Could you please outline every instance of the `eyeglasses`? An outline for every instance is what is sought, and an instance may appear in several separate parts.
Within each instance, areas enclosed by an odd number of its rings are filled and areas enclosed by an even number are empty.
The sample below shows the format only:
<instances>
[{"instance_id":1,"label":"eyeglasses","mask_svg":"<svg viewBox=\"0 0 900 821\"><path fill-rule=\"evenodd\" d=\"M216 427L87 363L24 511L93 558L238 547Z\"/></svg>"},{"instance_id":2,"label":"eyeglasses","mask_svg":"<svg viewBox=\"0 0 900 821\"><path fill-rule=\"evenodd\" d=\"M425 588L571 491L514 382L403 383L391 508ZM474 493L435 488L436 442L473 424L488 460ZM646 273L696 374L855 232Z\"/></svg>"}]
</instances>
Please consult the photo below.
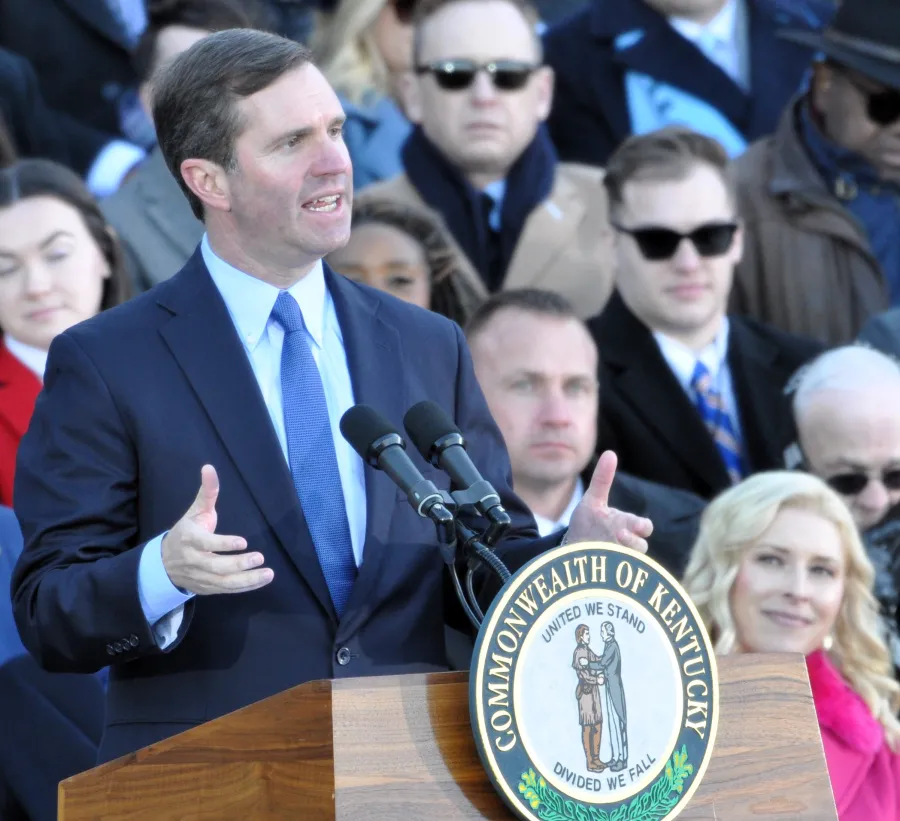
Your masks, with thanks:
<instances>
[{"instance_id":1,"label":"eyeglasses","mask_svg":"<svg viewBox=\"0 0 900 821\"><path fill-rule=\"evenodd\" d=\"M486 71L497 91L515 91L523 88L538 66L525 62L509 60L500 60L481 64L465 59L439 61L425 66L416 67L416 74L432 74L441 89L449 91L459 91L470 87L479 71Z\"/></svg>"},{"instance_id":2,"label":"eyeglasses","mask_svg":"<svg viewBox=\"0 0 900 821\"><path fill-rule=\"evenodd\" d=\"M861 472L849 472L835 475L826 479L826 483L841 495L852 496L859 494L867 487L872 479L868 474ZM883 484L888 490L900 490L900 468L892 468L882 472L880 477Z\"/></svg>"},{"instance_id":3,"label":"eyeglasses","mask_svg":"<svg viewBox=\"0 0 900 821\"><path fill-rule=\"evenodd\" d=\"M702 257L715 257L726 253L731 247L738 226L737 222L711 222L699 226L689 233L682 233L669 228L653 226L629 228L613 224L615 229L634 238L643 257L649 261L661 261L670 259L676 252L681 242L686 239L691 242Z\"/></svg>"},{"instance_id":4,"label":"eyeglasses","mask_svg":"<svg viewBox=\"0 0 900 821\"><path fill-rule=\"evenodd\" d=\"M869 120L877 125L884 127L889 126L900 120L900 91L894 89L878 88L874 89L859 76L852 72L839 69L841 73L866 101L866 113Z\"/></svg>"},{"instance_id":5,"label":"eyeglasses","mask_svg":"<svg viewBox=\"0 0 900 821\"><path fill-rule=\"evenodd\" d=\"M409 24L412 20L417 0L390 0L393 7L398 21L403 24Z\"/></svg>"}]
</instances>

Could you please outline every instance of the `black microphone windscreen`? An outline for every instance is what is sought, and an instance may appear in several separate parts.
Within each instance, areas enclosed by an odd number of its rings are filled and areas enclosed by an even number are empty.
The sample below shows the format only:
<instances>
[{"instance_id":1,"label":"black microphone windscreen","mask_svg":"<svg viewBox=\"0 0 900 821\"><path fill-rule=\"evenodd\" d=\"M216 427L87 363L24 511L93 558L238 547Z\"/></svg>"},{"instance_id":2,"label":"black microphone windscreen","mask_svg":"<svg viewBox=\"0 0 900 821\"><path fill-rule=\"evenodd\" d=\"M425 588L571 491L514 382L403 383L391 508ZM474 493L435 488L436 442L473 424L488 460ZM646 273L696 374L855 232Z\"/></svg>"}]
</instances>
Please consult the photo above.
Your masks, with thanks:
<instances>
[{"instance_id":1,"label":"black microphone windscreen","mask_svg":"<svg viewBox=\"0 0 900 821\"><path fill-rule=\"evenodd\" d=\"M406 414L404 418L404 426L413 444L427 461L432 447L436 441L449 434L460 433L458 428L440 405L430 400L425 400L413 406Z\"/></svg>"},{"instance_id":2,"label":"black microphone windscreen","mask_svg":"<svg viewBox=\"0 0 900 821\"><path fill-rule=\"evenodd\" d=\"M396 428L386 419L370 406L359 404L347 410L342 417L340 423L340 429L343 436L359 455L366 461L369 447L377 440L384 436L397 432Z\"/></svg>"}]
</instances>

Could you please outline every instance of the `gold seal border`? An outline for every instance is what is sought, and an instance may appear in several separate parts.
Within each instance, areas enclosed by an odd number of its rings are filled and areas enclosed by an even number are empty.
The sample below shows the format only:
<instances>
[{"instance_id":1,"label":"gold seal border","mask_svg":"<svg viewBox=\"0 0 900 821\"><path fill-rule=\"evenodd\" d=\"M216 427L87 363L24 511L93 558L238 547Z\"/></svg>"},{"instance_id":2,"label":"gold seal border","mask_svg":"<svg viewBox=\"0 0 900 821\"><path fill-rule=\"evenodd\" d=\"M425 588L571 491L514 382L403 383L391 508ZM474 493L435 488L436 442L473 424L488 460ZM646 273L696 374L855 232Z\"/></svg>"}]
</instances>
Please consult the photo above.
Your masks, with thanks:
<instances>
[{"instance_id":1,"label":"gold seal border","mask_svg":"<svg viewBox=\"0 0 900 821\"><path fill-rule=\"evenodd\" d=\"M478 634L475 655L473 692L480 694L475 698L476 728L483 757L487 757L492 779L504 794L509 805L524 817L540 821L510 785L498 765L487 729L484 711L484 702L480 695L483 691L487 649L491 643L487 636L492 636L511 601L539 570L560 559L570 555L598 550L613 554L644 564L657 572L675 589L695 620L708 655L713 693L709 735L703 759L696 768L689 786L672 812L660 821L673 821L688 805L704 777L712 757L718 732L720 701L718 667L713 647L698 610L678 580L655 560L647 556L611 543L599 542L577 542L549 550L531 560L513 575L507 587L494 599ZM595 802L593 806L604 807L603 802Z\"/></svg>"}]
</instances>

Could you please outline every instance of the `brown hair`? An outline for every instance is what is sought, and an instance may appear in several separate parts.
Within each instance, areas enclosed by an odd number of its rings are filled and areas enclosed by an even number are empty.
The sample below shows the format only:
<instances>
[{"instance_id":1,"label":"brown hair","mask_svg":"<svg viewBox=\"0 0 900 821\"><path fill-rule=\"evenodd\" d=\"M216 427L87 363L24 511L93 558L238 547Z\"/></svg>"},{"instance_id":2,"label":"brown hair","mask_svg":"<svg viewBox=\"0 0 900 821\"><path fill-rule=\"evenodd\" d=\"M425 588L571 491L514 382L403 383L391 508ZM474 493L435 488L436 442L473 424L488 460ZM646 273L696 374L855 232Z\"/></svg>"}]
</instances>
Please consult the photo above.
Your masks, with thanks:
<instances>
[{"instance_id":1,"label":"brown hair","mask_svg":"<svg viewBox=\"0 0 900 821\"><path fill-rule=\"evenodd\" d=\"M381 224L393 227L408 235L422 246L430 273L431 287L431 310L464 325L479 305L481 298L461 272L460 252L453 244L446 229L425 210L404 205L388 199L364 199L353 209L352 226L357 227L367 224Z\"/></svg>"},{"instance_id":2,"label":"brown hair","mask_svg":"<svg viewBox=\"0 0 900 821\"><path fill-rule=\"evenodd\" d=\"M465 328L466 337L470 340L483 330L498 313L508 309L514 309L535 315L565 320L575 320L581 322L571 302L563 296L555 292L532 288L501 290L483 302L470 318Z\"/></svg>"},{"instance_id":3,"label":"brown hair","mask_svg":"<svg viewBox=\"0 0 900 821\"><path fill-rule=\"evenodd\" d=\"M413 55L414 64L417 65L421 54L422 32L426 21L442 9L463 2L496 2L496 0L418 0L413 10L412 21L414 28ZM543 62L543 44L538 32L537 27L540 21L540 15L534 3L529 0L501 0L515 7L521 14L534 33L534 39L537 52L537 62Z\"/></svg>"},{"instance_id":4,"label":"brown hair","mask_svg":"<svg viewBox=\"0 0 900 821\"><path fill-rule=\"evenodd\" d=\"M589 626L585 624L581 624L576 627L575 635L576 641L580 642L582 639L585 633L589 631Z\"/></svg>"},{"instance_id":5,"label":"brown hair","mask_svg":"<svg viewBox=\"0 0 900 821\"><path fill-rule=\"evenodd\" d=\"M104 282L100 310L105 310L125 302L132 295L131 281L127 272L121 247L115 232L107 223L95 200L77 175L67 168L49 160L25 159L0 170L0 208L4 208L33 197L45 196L59 199L77 210L82 217L91 235L110 267L110 275Z\"/></svg>"},{"instance_id":6,"label":"brown hair","mask_svg":"<svg viewBox=\"0 0 900 821\"><path fill-rule=\"evenodd\" d=\"M132 63L140 82L147 82L158 68L157 47L161 31L175 25L212 33L235 28L263 28L263 13L256 0L151 0L147 9L148 21L147 26L136 46L132 56Z\"/></svg>"},{"instance_id":7,"label":"brown hair","mask_svg":"<svg viewBox=\"0 0 900 821\"><path fill-rule=\"evenodd\" d=\"M699 164L706 164L719 172L732 202L736 202L736 189L731 169L730 158L722 145L714 139L682 126L670 126L645 134L632 136L623 141L607 162L604 179L611 214L615 214L622 206L624 188L628 182L637 180L674 181L683 179Z\"/></svg>"},{"instance_id":8,"label":"brown hair","mask_svg":"<svg viewBox=\"0 0 900 821\"><path fill-rule=\"evenodd\" d=\"M310 51L302 45L274 34L248 29L232 29L209 35L180 55L161 71L153 90L153 117L160 149L168 167L187 197L195 216L202 220L204 216L203 204L189 189L181 175L181 164L188 158L206 159L231 172L237 168L233 146L245 126L235 103L270 86L286 73L311 61Z\"/></svg>"}]
</instances>

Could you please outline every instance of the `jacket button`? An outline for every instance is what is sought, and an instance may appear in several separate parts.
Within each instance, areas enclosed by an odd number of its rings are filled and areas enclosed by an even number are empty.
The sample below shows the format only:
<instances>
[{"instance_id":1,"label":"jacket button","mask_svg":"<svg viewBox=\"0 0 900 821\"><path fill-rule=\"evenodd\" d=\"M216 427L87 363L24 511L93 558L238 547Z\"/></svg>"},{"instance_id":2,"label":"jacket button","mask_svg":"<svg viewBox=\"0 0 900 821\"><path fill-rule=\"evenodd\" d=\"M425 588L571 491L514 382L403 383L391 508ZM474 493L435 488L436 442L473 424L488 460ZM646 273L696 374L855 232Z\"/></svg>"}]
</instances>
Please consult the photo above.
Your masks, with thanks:
<instances>
[{"instance_id":1,"label":"jacket button","mask_svg":"<svg viewBox=\"0 0 900 821\"><path fill-rule=\"evenodd\" d=\"M129 637L128 642L133 649L139 645L139 638L133 634Z\"/></svg>"},{"instance_id":2,"label":"jacket button","mask_svg":"<svg viewBox=\"0 0 900 821\"><path fill-rule=\"evenodd\" d=\"M342 647L337 651L336 655L336 659L339 665L344 666L349 665L351 658L351 654L350 650L346 647Z\"/></svg>"},{"instance_id":3,"label":"jacket button","mask_svg":"<svg viewBox=\"0 0 900 821\"><path fill-rule=\"evenodd\" d=\"M107 653L112 656L116 654L116 652L112 644L107 644L106 649Z\"/></svg>"},{"instance_id":4,"label":"jacket button","mask_svg":"<svg viewBox=\"0 0 900 821\"><path fill-rule=\"evenodd\" d=\"M116 653L120 653L123 652L123 646L121 641L117 641L112 644Z\"/></svg>"}]
</instances>

